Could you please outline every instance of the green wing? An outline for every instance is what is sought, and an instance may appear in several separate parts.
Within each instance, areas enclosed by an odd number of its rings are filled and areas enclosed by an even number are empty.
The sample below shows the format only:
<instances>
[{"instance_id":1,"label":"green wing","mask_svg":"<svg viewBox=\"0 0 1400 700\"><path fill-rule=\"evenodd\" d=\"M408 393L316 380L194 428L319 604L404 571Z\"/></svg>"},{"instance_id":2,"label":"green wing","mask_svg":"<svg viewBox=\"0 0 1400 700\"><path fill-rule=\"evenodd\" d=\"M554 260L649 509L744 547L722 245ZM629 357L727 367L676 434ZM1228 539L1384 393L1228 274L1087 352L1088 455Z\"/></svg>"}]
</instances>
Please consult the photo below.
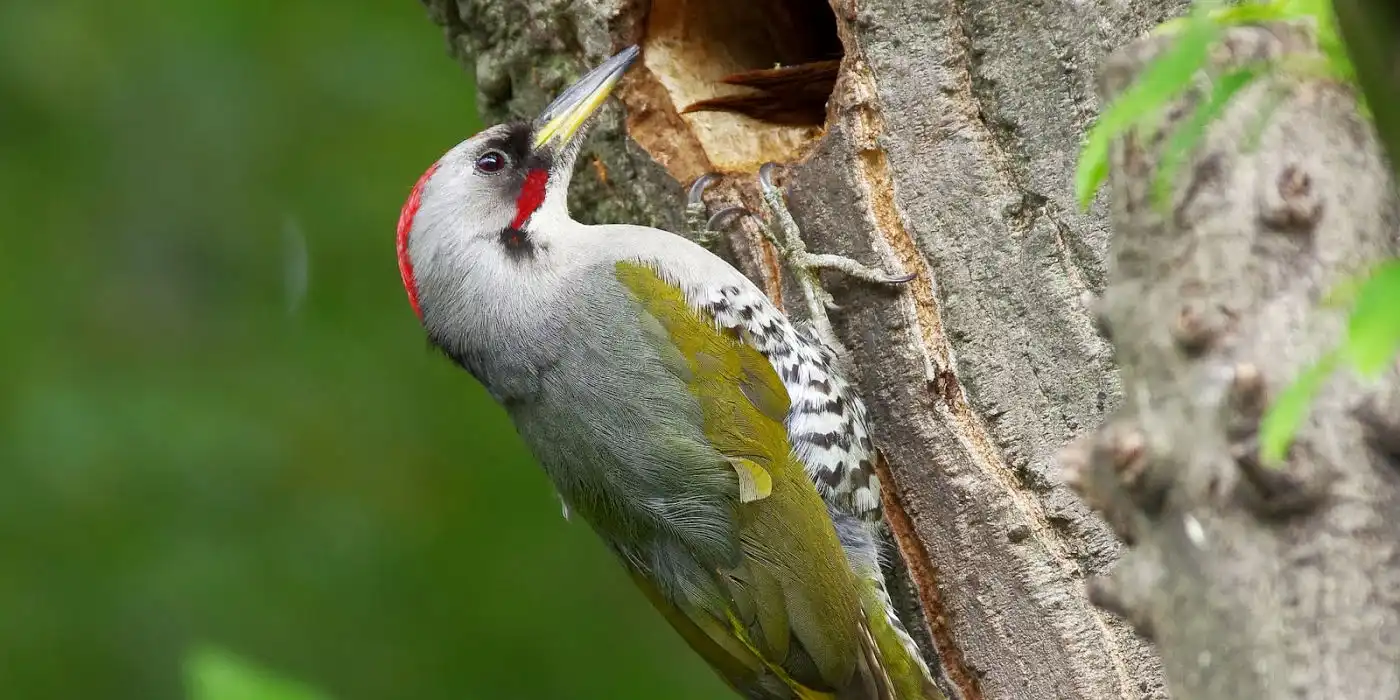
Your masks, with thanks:
<instances>
[{"instance_id":1,"label":"green wing","mask_svg":"<svg viewBox=\"0 0 1400 700\"><path fill-rule=\"evenodd\" d=\"M618 262L615 273L643 309L643 324L662 357L698 400L703 412L705 438L733 465L741 489L737 512L743 557L737 569L717 572L729 596L728 620L719 620L705 611L680 609L639 576L638 584L692 646L732 683L741 686L770 671L798 698L865 698L888 698L887 677L880 665L862 609L861 585L849 566L823 502L792 452L784 424L790 401L780 380L766 358L737 336L718 330L712 320L689 306L682 291L644 263Z\"/></svg>"}]
</instances>

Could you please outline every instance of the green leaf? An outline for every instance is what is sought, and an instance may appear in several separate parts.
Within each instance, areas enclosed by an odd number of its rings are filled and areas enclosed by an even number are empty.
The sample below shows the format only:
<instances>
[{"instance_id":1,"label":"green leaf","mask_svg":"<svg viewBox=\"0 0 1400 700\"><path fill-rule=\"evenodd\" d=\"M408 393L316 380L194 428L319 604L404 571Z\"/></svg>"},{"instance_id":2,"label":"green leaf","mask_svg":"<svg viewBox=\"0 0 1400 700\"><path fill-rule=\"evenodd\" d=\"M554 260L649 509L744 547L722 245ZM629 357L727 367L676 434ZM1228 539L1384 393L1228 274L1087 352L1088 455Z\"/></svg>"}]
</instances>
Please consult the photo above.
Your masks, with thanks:
<instances>
[{"instance_id":1,"label":"green leaf","mask_svg":"<svg viewBox=\"0 0 1400 700\"><path fill-rule=\"evenodd\" d=\"M1281 463L1314 397L1336 368L1338 357L1337 352L1330 352L1315 364L1303 371L1277 398L1266 412L1261 421L1259 435L1261 458L1268 464L1277 465Z\"/></svg>"},{"instance_id":2,"label":"green leaf","mask_svg":"<svg viewBox=\"0 0 1400 700\"><path fill-rule=\"evenodd\" d=\"M1081 209L1087 209L1099 187L1107 177L1109 149L1114 139L1146 118L1152 116L1189 84L1206 59L1209 47L1219 34L1219 28L1208 19L1210 4L1199 2L1177 40L1170 49L1150 63L1136 81L1107 107L1091 129L1081 153L1075 177L1076 199Z\"/></svg>"},{"instance_id":3,"label":"green leaf","mask_svg":"<svg viewBox=\"0 0 1400 700\"><path fill-rule=\"evenodd\" d=\"M1342 347L1329 353L1298 376L1270 407L1262 420L1259 433L1262 457L1269 463L1280 463L1315 395L1340 362L1344 361L1363 377L1373 377L1385 371L1400 350L1400 259L1392 259L1380 265L1363 281L1349 279L1336 286L1327 296L1334 303L1355 299L1346 334Z\"/></svg>"},{"instance_id":4,"label":"green leaf","mask_svg":"<svg viewBox=\"0 0 1400 700\"><path fill-rule=\"evenodd\" d=\"M185 660L185 674L189 700L328 700L325 695L306 685L279 677L225 650L213 647L204 647L191 652Z\"/></svg>"},{"instance_id":5,"label":"green leaf","mask_svg":"<svg viewBox=\"0 0 1400 700\"><path fill-rule=\"evenodd\" d=\"M1326 292L1320 300L1319 305L1324 308L1335 309L1350 308L1354 306L1357 298L1369 276L1357 276L1348 277L1339 282Z\"/></svg>"},{"instance_id":6,"label":"green leaf","mask_svg":"<svg viewBox=\"0 0 1400 700\"><path fill-rule=\"evenodd\" d=\"M1316 17L1325 13L1330 13L1330 0L1278 0L1274 4L1282 10L1288 18L1299 18Z\"/></svg>"},{"instance_id":7,"label":"green leaf","mask_svg":"<svg viewBox=\"0 0 1400 700\"><path fill-rule=\"evenodd\" d=\"M1362 376L1373 378L1385 370L1400 349L1400 260L1390 260L1380 265L1356 291L1355 303L1348 324L1348 332L1343 351L1350 365Z\"/></svg>"},{"instance_id":8,"label":"green leaf","mask_svg":"<svg viewBox=\"0 0 1400 700\"><path fill-rule=\"evenodd\" d=\"M1092 202L1094 195L1106 179L1109 165L1108 151L1109 139L1095 139L1092 134L1082 153L1076 172L1076 198L1081 209L1086 211Z\"/></svg>"},{"instance_id":9,"label":"green leaf","mask_svg":"<svg viewBox=\"0 0 1400 700\"><path fill-rule=\"evenodd\" d=\"M1228 26L1286 20L1292 17L1290 11L1273 3L1255 3L1238 6L1221 8L1209 12L1209 20L1219 26ZM1172 34L1182 31L1190 21L1190 16L1168 20L1157 26L1151 34Z\"/></svg>"},{"instance_id":10,"label":"green leaf","mask_svg":"<svg viewBox=\"0 0 1400 700\"><path fill-rule=\"evenodd\" d=\"M1176 129L1163 154L1153 185L1153 199L1160 211L1170 207L1172 188L1178 171L1182 163L1187 161L1204 135L1207 126L1216 119L1236 94L1260 75L1259 67L1247 66L1231 72L1217 79L1207 99L1200 103L1191 117Z\"/></svg>"}]
</instances>

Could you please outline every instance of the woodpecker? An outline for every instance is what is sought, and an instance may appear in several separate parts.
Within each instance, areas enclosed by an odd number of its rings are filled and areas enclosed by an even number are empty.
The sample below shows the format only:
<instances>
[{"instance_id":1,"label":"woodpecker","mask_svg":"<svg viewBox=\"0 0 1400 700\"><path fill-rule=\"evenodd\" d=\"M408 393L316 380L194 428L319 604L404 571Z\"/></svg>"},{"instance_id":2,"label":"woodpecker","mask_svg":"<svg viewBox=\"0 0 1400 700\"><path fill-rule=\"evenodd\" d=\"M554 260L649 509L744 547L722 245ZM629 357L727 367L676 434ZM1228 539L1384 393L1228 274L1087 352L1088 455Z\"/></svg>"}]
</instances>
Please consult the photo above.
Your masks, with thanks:
<instances>
[{"instance_id":1,"label":"woodpecker","mask_svg":"<svg viewBox=\"0 0 1400 700\"><path fill-rule=\"evenodd\" d=\"M397 232L397 260L410 303L431 343L478 380L510 416L520 436L549 476L567 512L588 522L660 613L739 695L754 700L906 700L944 697L890 604L879 565L880 499L865 408L838 370L835 353L813 327L794 325L748 278L703 246L674 233L633 225L583 225L568 216L567 188L587 123L640 53L631 46L579 79L532 121L494 125L452 148L420 176L401 211ZM806 253L788 216L774 225L773 239L809 283L816 269L837 268L883 283L906 281L843 259ZM707 227L729 214L700 216L707 177L691 188L689 219ZM759 175L773 215L787 213L767 167ZM830 297L816 289L808 306L821 308Z\"/></svg>"}]
</instances>

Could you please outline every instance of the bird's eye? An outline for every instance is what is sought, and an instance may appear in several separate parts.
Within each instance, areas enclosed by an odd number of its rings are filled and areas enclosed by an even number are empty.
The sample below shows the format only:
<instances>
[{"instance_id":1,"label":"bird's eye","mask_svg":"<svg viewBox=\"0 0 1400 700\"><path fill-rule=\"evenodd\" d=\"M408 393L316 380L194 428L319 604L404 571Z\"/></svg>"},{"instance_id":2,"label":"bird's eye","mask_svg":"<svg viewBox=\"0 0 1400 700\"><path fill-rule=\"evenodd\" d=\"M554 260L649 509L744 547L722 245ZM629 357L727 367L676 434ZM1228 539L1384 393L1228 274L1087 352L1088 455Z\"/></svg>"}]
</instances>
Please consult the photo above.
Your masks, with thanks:
<instances>
[{"instance_id":1,"label":"bird's eye","mask_svg":"<svg viewBox=\"0 0 1400 700\"><path fill-rule=\"evenodd\" d=\"M476 169L480 172L490 174L499 172L505 167L507 160L505 156L497 151L487 151L477 158L475 165Z\"/></svg>"}]
</instances>

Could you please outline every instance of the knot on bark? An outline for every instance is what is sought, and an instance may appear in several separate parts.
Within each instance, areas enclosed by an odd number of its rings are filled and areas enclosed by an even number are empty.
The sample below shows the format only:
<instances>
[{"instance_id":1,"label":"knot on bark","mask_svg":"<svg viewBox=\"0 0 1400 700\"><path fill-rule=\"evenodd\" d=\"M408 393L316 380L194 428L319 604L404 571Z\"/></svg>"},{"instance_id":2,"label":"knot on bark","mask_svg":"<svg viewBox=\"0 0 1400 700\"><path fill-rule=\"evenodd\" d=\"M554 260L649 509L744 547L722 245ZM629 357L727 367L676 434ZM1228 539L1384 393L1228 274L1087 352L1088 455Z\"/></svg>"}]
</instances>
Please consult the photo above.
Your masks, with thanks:
<instances>
[{"instance_id":1,"label":"knot on bark","mask_svg":"<svg viewBox=\"0 0 1400 700\"><path fill-rule=\"evenodd\" d=\"M1289 164L1278 173L1273 186L1262 186L1257 201L1260 221L1265 227L1278 232L1300 235L1311 234L1323 215L1323 202L1313 186L1313 179L1310 173L1299 164Z\"/></svg>"},{"instance_id":2,"label":"knot on bark","mask_svg":"<svg viewBox=\"0 0 1400 700\"><path fill-rule=\"evenodd\" d=\"M1266 520L1281 520L1314 512L1327 498L1330 486L1336 478L1335 472L1325 466L1325 462L1310 453L1307 458L1293 459L1308 450L1306 444L1295 444L1290 451L1291 465L1267 465L1261 458L1257 437L1251 436L1230 445L1230 457L1244 479L1239 482L1234 494L1240 503L1259 518Z\"/></svg>"},{"instance_id":3,"label":"knot on bark","mask_svg":"<svg viewBox=\"0 0 1400 700\"><path fill-rule=\"evenodd\" d=\"M1101 512L1119 537L1129 544L1136 542L1140 527L1137 520L1141 515L1153 516L1160 507L1163 494L1162 483L1150 475L1153 458L1144 432L1131 420L1118 420L1080 438L1060 452L1061 477L1065 484L1081 496L1092 507Z\"/></svg>"},{"instance_id":4,"label":"knot on bark","mask_svg":"<svg viewBox=\"0 0 1400 700\"><path fill-rule=\"evenodd\" d=\"M1223 308L1210 306L1199 302L1188 302L1178 311L1171 330L1173 339L1182 352L1190 356L1200 355L1213 347L1225 332L1230 329L1232 319Z\"/></svg>"}]
</instances>

